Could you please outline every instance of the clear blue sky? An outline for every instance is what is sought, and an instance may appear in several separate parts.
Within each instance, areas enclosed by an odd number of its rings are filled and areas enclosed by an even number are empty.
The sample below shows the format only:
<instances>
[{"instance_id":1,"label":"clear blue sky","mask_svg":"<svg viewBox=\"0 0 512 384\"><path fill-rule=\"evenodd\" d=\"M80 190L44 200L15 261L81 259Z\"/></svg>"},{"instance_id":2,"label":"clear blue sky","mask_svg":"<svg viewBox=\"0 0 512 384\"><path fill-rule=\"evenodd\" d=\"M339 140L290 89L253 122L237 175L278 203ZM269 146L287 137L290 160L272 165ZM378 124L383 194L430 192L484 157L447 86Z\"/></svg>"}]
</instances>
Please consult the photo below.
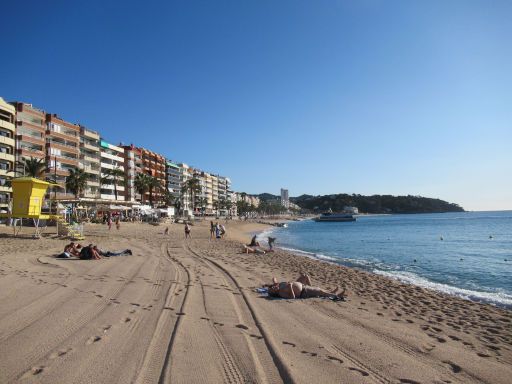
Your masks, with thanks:
<instances>
[{"instance_id":1,"label":"clear blue sky","mask_svg":"<svg viewBox=\"0 0 512 384\"><path fill-rule=\"evenodd\" d=\"M101 132L108 141L138 144L194 166L232 177L234 189L251 193L278 192L280 187L288 187L291 196L307 193L413 194L445 199L471 210L512 209L512 1L360 1L275 1L136 1L46 1L2 2L2 49L0 93L5 99L25 101Z\"/></svg>"}]
</instances>

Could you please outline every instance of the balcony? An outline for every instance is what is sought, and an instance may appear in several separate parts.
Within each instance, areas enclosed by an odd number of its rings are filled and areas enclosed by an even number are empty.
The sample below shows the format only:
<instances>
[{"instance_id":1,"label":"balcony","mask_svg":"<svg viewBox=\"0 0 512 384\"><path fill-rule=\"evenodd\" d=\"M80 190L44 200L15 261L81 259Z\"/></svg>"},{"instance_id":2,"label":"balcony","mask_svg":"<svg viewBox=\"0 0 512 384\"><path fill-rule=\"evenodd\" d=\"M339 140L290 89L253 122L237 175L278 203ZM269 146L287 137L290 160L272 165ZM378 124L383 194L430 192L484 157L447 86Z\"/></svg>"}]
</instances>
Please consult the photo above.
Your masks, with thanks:
<instances>
[{"instance_id":1,"label":"balcony","mask_svg":"<svg viewBox=\"0 0 512 384\"><path fill-rule=\"evenodd\" d=\"M28 147L22 147L18 149L17 148L17 153L23 157L29 158L27 157L43 158L45 157L45 153L41 150L36 149Z\"/></svg>"},{"instance_id":2,"label":"balcony","mask_svg":"<svg viewBox=\"0 0 512 384\"><path fill-rule=\"evenodd\" d=\"M81 134L85 137L86 137L98 140L100 139L100 135L97 132L85 129L81 131Z\"/></svg>"},{"instance_id":3,"label":"balcony","mask_svg":"<svg viewBox=\"0 0 512 384\"><path fill-rule=\"evenodd\" d=\"M3 128L8 130L12 132L16 131L15 130L15 125L12 123L2 120L0 120L0 128Z\"/></svg>"},{"instance_id":4,"label":"balcony","mask_svg":"<svg viewBox=\"0 0 512 384\"><path fill-rule=\"evenodd\" d=\"M14 147L15 145L15 140L13 138L2 136L0 136L0 144L4 144L8 146Z\"/></svg>"},{"instance_id":5,"label":"balcony","mask_svg":"<svg viewBox=\"0 0 512 384\"><path fill-rule=\"evenodd\" d=\"M79 142L78 141L78 135L74 132L66 131L68 132L59 132L55 131L52 129L46 129L46 134L51 136L52 137L60 138L66 140L71 140Z\"/></svg>"},{"instance_id":6,"label":"balcony","mask_svg":"<svg viewBox=\"0 0 512 384\"><path fill-rule=\"evenodd\" d=\"M0 152L0 160L5 160L10 162L14 162L15 160L15 158L13 154L6 153Z\"/></svg>"},{"instance_id":7,"label":"balcony","mask_svg":"<svg viewBox=\"0 0 512 384\"><path fill-rule=\"evenodd\" d=\"M100 161L99 157L95 157L83 154L80 157L80 159L94 163L100 163Z\"/></svg>"},{"instance_id":8,"label":"balcony","mask_svg":"<svg viewBox=\"0 0 512 384\"><path fill-rule=\"evenodd\" d=\"M12 188L11 186L7 186L3 185L5 186L0 185L0 192L3 192L8 193L12 192Z\"/></svg>"},{"instance_id":9,"label":"balcony","mask_svg":"<svg viewBox=\"0 0 512 384\"><path fill-rule=\"evenodd\" d=\"M50 139L47 139L47 144L52 148L56 148L61 149L66 151L70 151L74 153L78 153L78 148L76 144L70 144Z\"/></svg>"},{"instance_id":10,"label":"balcony","mask_svg":"<svg viewBox=\"0 0 512 384\"><path fill-rule=\"evenodd\" d=\"M17 135L15 139L19 142L29 143L32 144L39 145L42 147L46 146L45 145L45 141L43 137L41 136L26 134L22 133Z\"/></svg>"},{"instance_id":11,"label":"balcony","mask_svg":"<svg viewBox=\"0 0 512 384\"><path fill-rule=\"evenodd\" d=\"M84 142L80 144L80 147L91 151L97 152L101 151L100 150L99 146L92 145L88 143Z\"/></svg>"}]
</instances>

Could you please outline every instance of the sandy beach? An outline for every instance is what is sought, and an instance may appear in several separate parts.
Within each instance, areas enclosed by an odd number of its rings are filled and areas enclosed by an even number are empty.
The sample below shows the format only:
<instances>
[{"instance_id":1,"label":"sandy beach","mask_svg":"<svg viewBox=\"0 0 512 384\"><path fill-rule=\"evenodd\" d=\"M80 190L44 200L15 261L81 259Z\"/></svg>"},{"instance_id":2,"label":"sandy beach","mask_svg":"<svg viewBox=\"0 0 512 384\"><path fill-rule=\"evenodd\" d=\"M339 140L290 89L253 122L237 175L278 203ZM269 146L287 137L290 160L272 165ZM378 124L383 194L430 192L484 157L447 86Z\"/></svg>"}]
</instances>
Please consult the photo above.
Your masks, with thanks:
<instances>
[{"instance_id":1,"label":"sandy beach","mask_svg":"<svg viewBox=\"0 0 512 384\"><path fill-rule=\"evenodd\" d=\"M31 228L24 229L25 236L13 238L9 228L0 225L0 383L28 382L43 383L338 383L509 383L512 376L512 312L486 305L470 302L360 271L318 261L280 251L263 255L241 253L241 241L249 241L251 233L265 229L266 225L231 221L226 224L228 238L209 241L209 221L192 226L192 239L185 241L181 224L170 224L168 236L164 234L165 227L142 224L123 224L119 231L100 225L86 225L86 242L111 250L130 248L134 255L98 260L63 260L54 258L67 242L52 235L51 229L39 240L30 239ZM281 280L293 280L301 272L308 272L316 285L326 288L346 287L349 295L345 303L323 299L291 300L268 300L254 291L274 276Z\"/></svg>"}]
</instances>

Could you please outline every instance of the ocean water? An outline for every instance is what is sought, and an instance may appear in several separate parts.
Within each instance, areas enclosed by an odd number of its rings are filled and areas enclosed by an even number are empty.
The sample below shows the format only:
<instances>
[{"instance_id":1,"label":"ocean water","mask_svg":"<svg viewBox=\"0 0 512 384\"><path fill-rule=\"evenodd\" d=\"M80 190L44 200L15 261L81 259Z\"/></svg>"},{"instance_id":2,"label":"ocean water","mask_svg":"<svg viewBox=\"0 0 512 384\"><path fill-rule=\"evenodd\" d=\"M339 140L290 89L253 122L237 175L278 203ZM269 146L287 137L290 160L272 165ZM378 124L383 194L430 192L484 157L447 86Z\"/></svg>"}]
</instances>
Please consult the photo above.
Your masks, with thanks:
<instances>
[{"instance_id":1,"label":"ocean water","mask_svg":"<svg viewBox=\"0 0 512 384\"><path fill-rule=\"evenodd\" d=\"M479 212L370 216L358 217L356 222L338 223L317 223L311 220L289 223L288 228L277 228L259 235L262 240L270 233L278 239L275 246L308 256L366 270L406 282L476 301L485 302L512 309L512 211L496 212Z\"/></svg>"}]
</instances>

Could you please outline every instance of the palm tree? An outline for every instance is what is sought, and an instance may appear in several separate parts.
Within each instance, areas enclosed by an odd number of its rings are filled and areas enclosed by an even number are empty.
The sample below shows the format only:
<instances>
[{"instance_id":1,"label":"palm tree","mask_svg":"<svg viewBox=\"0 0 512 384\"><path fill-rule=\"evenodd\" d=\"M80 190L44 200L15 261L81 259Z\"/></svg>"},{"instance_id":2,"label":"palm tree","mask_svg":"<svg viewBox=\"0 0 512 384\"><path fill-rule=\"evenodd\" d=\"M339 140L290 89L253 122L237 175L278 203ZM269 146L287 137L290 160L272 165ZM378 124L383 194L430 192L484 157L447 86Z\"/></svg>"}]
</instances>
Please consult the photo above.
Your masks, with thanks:
<instances>
[{"instance_id":1,"label":"palm tree","mask_svg":"<svg viewBox=\"0 0 512 384\"><path fill-rule=\"evenodd\" d=\"M118 199L118 195L117 188L118 184L120 181L124 183L125 179L125 172L118 167L116 167L112 169L108 169L104 174L103 181L106 182L112 182L114 187L114 193L116 202Z\"/></svg>"},{"instance_id":2,"label":"palm tree","mask_svg":"<svg viewBox=\"0 0 512 384\"><path fill-rule=\"evenodd\" d=\"M24 158L17 163L23 167L23 175L35 178L42 178L45 172L46 168L46 162L42 159L31 157L28 159Z\"/></svg>"},{"instance_id":3,"label":"palm tree","mask_svg":"<svg viewBox=\"0 0 512 384\"><path fill-rule=\"evenodd\" d=\"M182 194L189 194L191 203L192 205L192 211L195 211L195 196L196 194L201 192L201 188L200 186L199 179L198 179L194 177L185 182L181 189Z\"/></svg>"},{"instance_id":4,"label":"palm tree","mask_svg":"<svg viewBox=\"0 0 512 384\"><path fill-rule=\"evenodd\" d=\"M148 183L149 195L150 205L153 206L153 192L156 188L156 190L161 190L162 188L162 186L160 182L157 178L150 175L147 175L148 179Z\"/></svg>"},{"instance_id":5,"label":"palm tree","mask_svg":"<svg viewBox=\"0 0 512 384\"><path fill-rule=\"evenodd\" d=\"M164 192L163 198L166 205L169 206L173 205L175 203L176 199L176 198L170 191L166 189Z\"/></svg>"},{"instance_id":6,"label":"palm tree","mask_svg":"<svg viewBox=\"0 0 512 384\"><path fill-rule=\"evenodd\" d=\"M85 189L87 185L87 181L88 177L83 169L76 168L69 170L69 174L66 178L66 188L76 196L74 197L78 199Z\"/></svg>"},{"instance_id":7,"label":"palm tree","mask_svg":"<svg viewBox=\"0 0 512 384\"><path fill-rule=\"evenodd\" d=\"M134 182L134 186L137 191L141 196L141 201L143 205L144 203L144 198L145 194L149 189L149 182L148 175L143 173L138 173L135 177Z\"/></svg>"}]
</instances>

